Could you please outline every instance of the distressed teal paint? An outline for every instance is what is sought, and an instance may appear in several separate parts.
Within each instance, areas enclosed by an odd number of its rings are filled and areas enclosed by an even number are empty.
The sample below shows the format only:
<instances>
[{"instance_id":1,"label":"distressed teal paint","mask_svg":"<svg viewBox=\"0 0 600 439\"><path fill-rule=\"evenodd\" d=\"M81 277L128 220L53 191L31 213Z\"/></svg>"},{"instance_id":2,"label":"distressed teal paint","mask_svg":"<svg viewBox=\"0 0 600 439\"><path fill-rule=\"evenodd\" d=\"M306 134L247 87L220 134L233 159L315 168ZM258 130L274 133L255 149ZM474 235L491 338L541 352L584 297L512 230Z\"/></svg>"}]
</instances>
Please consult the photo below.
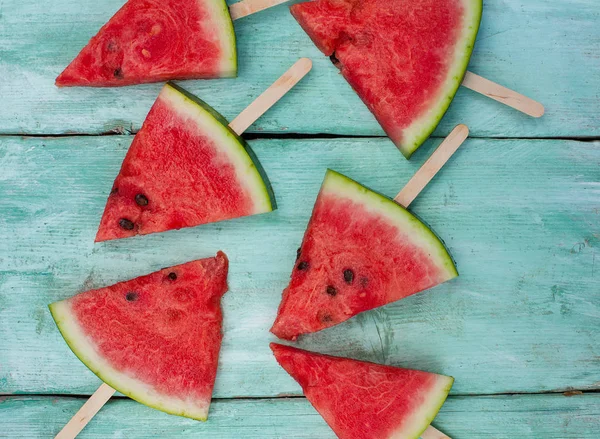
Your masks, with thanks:
<instances>
[{"instance_id":1,"label":"distressed teal paint","mask_svg":"<svg viewBox=\"0 0 600 439\"><path fill-rule=\"evenodd\" d=\"M68 350L47 311L47 304L82 291L225 250L231 259L230 290L224 298L225 336L210 421L203 424L158 412L126 399L112 399L80 437L334 438L332 432L305 399L279 397L300 394L300 388L275 362L268 348L270 327L326 167L332 168L392 197L426 159L440 139L427 142L408 163L387 138L270 139L250 141L274 185L279 209L271 214L94 246L93 240L107 194L132 136L23 138L9 134L137 132L161 84L115 89L56 89L53 79L123 1L85 2L0 0L0 135L0 167L0 396L0 437L52 438L84 401L68 396L91 394L100 383ZM461 277L438 288L361 315L341 325L302 339L300 345L313 350L453 375L457 379L451 395L434 424L454 438L490 438L591 439L599 436L600 324L600 142L530 139L538 137L587 137L600 135L600 10L596 1L485 0L484 15L470 70L536 98L546 105L547 115L536 121L462 87L435 135L444 135L460 121L469 124L472 136L450 162L410 207L444 239L457 263ZM381 129L326 57L319 53L283 6L235 22L240 54L240 77L236 80L181 82L231 119L302 55L314 59L314 71L249 130L255 134L290 133L383 136ZM568 398L558 392L572 389L597 392ZM516 392L528 395L481 396Z\"/></svg>"},{"instance_id":2,"label":"distressed teal paint","mask_svg":"<svg viewBox=\"0 0 600 439\"><path fill-rule=\"evenodd\" d=\"M140 439L158 438L263 439L336 439L324 421L305 399L280 399L257 400L217 400L211 406L208 422L204 423L162 413L127 399L112 399L85 429L79 437L93 439L117 438ZM600 394L566 397L562 395L525 395L490 397L450 397L434 422L435 426L455 438L514 439L519 438L570 439L597 439L600 426ZM10 397L0 401L0 420L3 437L18 438L52 438L83 403L83 399L44 397Z\"/></svg>"},{"instance_id":3,"label":"distressed teal paint","mask_svg":"<svg viewBox=\"0 0 600 439\"><path fill-rule=\"evenodd\" d=\"M459 122L467 123L476 137L504 137L596 136L600 134L598 119L600 112L600 37L597 32L600 15L597 0L559 1L537 0L485 0L483 21L469 69L545 103L547 110L546 116L539 120L528 117L466 89L461 89L435 135L445 135ZM100 2L74 2L70 0L3 0L0 24L0 94L0 133L81 133L137 130L160 89L160 84L114 89L56 89L53 80L124 1L108 0ZM231 80L181 82L184 86L230 118L238 113L300 56L310 56L314 62L313 72L295 90L251 128L256 133L323 133L369 135L384 135L374 119L326 57L319 53L283 5L235 22L239 50L239 79Z\"/></svg>"},{"instance_id":4,"label":"distressed teal paint","mask_svg":"<svg viewBox=\"0 0 600 439\"><path fill-rule=\"evenodd\" d=\"M600 389L598 370L600 351L600 275L598 249L600 242L600 142L469 139L410 208L444 239L457 263L460 277L440 287L357 317L342 325L305 338L301 344L312 349L453 375L456 379L453 394L559 391L573 387L580 389ZM161 234L94 245L93 240L106 197L128 146L129 136L94 137L1 139L2 199L0 242L5 243L0 293L4 305L0 313L0 350L0 377L10 378L0 389L4 393L91 393L99 381L72 355L45 312L47 304L88 288L103 286L164 267L224 250L231 259L230 290L224 298L225 337L215 395L219 397L250 396L268 397L300 391L293 381L276 365L268 348L270 327L326 167L332 168L392 197L422 163L437 142L432 140L408 163L387 139L261 140L250 141L273 185L280 209L269 214Z\"/></svg>"}]
</instances>

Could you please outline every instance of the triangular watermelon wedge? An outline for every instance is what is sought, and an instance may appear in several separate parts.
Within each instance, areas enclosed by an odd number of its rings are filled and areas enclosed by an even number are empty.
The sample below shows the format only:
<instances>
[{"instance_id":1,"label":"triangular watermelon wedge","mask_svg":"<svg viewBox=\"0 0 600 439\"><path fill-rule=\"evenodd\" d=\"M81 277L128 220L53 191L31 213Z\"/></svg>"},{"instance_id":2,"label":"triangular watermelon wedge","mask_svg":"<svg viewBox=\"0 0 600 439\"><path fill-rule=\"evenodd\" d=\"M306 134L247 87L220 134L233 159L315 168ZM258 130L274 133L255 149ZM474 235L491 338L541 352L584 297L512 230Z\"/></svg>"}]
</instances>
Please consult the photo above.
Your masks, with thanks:
<instances>
[{"instance_id":1,"label":"triangular watermelon wedge","mask_svg":"<svg viewBox=\"0 0 600 439\"><path fill-rule=\"evenodd\" d=\"M193 261L108 287L85 292L68 299L49 305L53 317L66 342L78 358L101 379L116 390L144 404L169 413L200 420L207 419L217 368L221 340L222 315L220 301L227 288L228 260L224 253L219 252L216 257Z\"/></svg>"},{"instance_id":2,"label":"triangular watermelon wedge","mask_svg":"<svg viewBox=\"0 0 600 439\"><path fill-rule=\"evenodd\" d=\"M481 18L482 0L316 0L291 6L291 12L319 49L330 58L377 119L386 133L408 159L435 129L451 102L463 78L471 55Z\"/></svg>"},{"instance_id":3,"label":"triangular watermelon wedge","mask_svg":"<svg viewBox=\"0 0 600 439\"><path fill-rule=\"evenodd\" d=\"M270 185L263 170L247 143L227 126L226 120L205 103L172 84L167 84L162 90L127 153L108 199L95 242L160 232L273 211L276 206Z\"/></svg>"},{"instance_id":4,"label":"triangular watermelon wedge","mask_svg":"<svg viewBox=\"0 0 600 439\"><path fill-rule=\"evenodd\" d=\"M435 286L458 275L454 264L443 244L427 226L405 209L393 201L334 171L328 170L319 194L294 267L289 285L284 291L276 319L270 331L280 338L293 340L302 334L315 332L340 323L362 312L390 303Z\"/></svg>"},{"instance_id":5,"label":"triangular watermelon wedge","mask_svg":"<svg viewBox=\"0 0 600 439\"><path fill-rule=\"evenodd\" d=\"M235 36L232 21L225 0L129 0L100 30L89 42L56 80L56 86L82 86L111 87L179 79L204 79L224 77L235 77L237 73L237 60Z\"/></svg>"},{"instance_id":6,"label":"triangular watermelon wedge","mask_svg":"<svg viewBox=\"0 0 600 439\"><path fill-rule=\"evenodd\" d=\"M273 343L271 347L278 363L300 384L306 397L340 439L417 439L428 427L445 401L454 381L452 377L414 370L405 369L314 353L291 347Z\"/></svg>"}]
</instances>

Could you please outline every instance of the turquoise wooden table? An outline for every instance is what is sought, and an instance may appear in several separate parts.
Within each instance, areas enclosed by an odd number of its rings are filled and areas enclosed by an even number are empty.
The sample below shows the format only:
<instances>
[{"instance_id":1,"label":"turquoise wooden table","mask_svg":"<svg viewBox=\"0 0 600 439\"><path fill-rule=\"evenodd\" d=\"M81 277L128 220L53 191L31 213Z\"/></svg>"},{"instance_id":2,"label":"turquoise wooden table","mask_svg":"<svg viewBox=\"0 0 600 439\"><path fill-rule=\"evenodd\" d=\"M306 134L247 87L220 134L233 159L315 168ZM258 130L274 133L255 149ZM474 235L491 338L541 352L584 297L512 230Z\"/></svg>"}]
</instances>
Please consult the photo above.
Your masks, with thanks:
<instances>
[{"instance_id":1,"label":"turquoise wooden table","mask_svg":"<svg viewBox=\"0 0 600 439\"><path fill-rule=\"evenodd\" d=\"M272 180L280 208L275 213L146 237L94 245L93 239L109 188L132 139L161 87L157 84L117 89L56 89L53 79L96 31L122 4L122 0L89 1L55 0L0 0L0 360L0 437L52 438L100 383L70 352L51 319L46 305L92 287L98 287L224 250L231 260L230 290L224 298L224 342L210 420L202 423L161 413L125 398L113 398L81 434L81 438L334 438L333 433L301 394L299 386L275 363L268 347L270 327L326 167L331 167L393 197L456 123L470 126L471 137L411 207L445 239L462 276L442 286L359 316L346 323L300 340L302 348L453 375L457 383L434 424L454 438L600 438L600 19L598 0L485 0L483 23L469 69L545 103L547 112L542 119L530 118L463 88L434 135L409 163L402 157L330 62L318 52L283 6L235 22L241 62L238 80L186 82L184 86L232 118L300 56L312 57L315 66L309 76L245 134Z\"/></svg>"}]
</instances>

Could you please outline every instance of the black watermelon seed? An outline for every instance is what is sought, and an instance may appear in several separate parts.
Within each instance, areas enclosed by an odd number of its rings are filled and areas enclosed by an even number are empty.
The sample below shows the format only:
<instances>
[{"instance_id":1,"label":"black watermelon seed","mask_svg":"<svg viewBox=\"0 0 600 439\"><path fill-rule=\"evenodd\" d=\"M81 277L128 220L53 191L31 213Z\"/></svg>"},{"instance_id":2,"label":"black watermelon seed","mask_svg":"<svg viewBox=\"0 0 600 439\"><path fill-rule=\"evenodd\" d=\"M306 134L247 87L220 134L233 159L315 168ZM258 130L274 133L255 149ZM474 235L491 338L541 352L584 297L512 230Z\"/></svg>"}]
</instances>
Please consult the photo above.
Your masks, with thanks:
<instances>
[{"instance_id":1,"label":"black watermelon seed","mask_svg":"<svg viewBox=\"0 0 600 439\"><path fill-rule=\"evenodd\" d=\"M340 63L336 56L335 51L330 57L331 62L337 67L339 64Z\"/></svg>"},{"instance_id":2,"label":"black watermelon seed","mask_svg":"<svg viewBox=\"0 0 600 439\"><path fill-rule=\"evenodd\" d=\"M327 294L333 297L337 295L337 289L334 287L330 285L326 287L326 290Z\"/></svg>"},{"instance_id":3,"label":"black watermelon seed","mask_svg":"<svg viewBox=\"0 0 600 439\"><path fill-rule=\"evenodd\" d=\"M345 269L343 273L344 281L349 284L352 284L354 279L354 272L350 269Z\"/></svg>"},{"instance_id":4,"label":"black watermelon seed","mask_svg":"<svg viewBox=\"0 0 600 439\"><path fill-rule=\"evenodd\" d=\"M148 202L148 198L144 195L140 193L135 196L135 202L140 206L147 206L149 201Z\"/></svg>"},{"instance_id":5,"label":"black watermelon seed","mask_svg":"<svg viewBox=\"0 0 600 439\"><path fill-rule=\"evenodd\" d=\"M127 230L133 230L134 228L134 223L131 221L125 218L123 218L119 220L119 225L122 229Z\"/></svg>"},{"instance_id":6,"label":"black watermelon seed","mask_svg":"<svg viewBox=\"0 0 600 439\"><path fill-rule=\"evenodd\" d=\"M303 261L299 263L297 267L298 270L304 270L308 269L309 265L308 263L309 262Z\"/></svg>"},{"instance_id":7,"label":"black watermelon seed","mask_svg":"<svg viewBox=\"0 0 600 439\"><path fill-rule=\"evenodd\" d=\"M118 187L116 187L112 189L110 193L110 195L114 195L118 193Z\"/></svg>"},{"instance_id":8,"label":"black watermelon seed","mask_svg":"<svg viewBox=\"0 0 600 439\"><path fill-rule=\"evenodd\" d=\"M332 318L330 314L325 314L321 317L321 321L327 323L332 321Z\"/></svg>"},{"instance_id":9,"label":"black watermelon seed","mask_svg":"<svg viewBox=\"0 0 600 439\"><path fill-rule=\"evenodd\" d=\"M138 298L138 293L134 292L128 292L125 297L127 301L132 302L137 300Z\"/></svg>"},{"instance_id":10,"label":"black watermelon seed","mask_svg":"<svg viewBox=\"0 0 600 439\"><path fill-rule=\"evenodd\" d=\"M177 278L177 274L175 272L171 272L168 274L168 278L173 281L175 281Z\"/></svg>"},{"instance_id":11,"label":"black watermelon seed","mask_svg":"<svg viewBox=\"0 0 600 439\"><path fill-rule=\"evenodd\" d=\"M298 248L297 250L296 261L298 261L300 257L301 253L301 248Z\"/></svg>"},{"instance_id":12,"label":"black watermelon seed","mask_svg":"<svg viewBox=\"0 0 600 439\"><path fill-rule=\"evenodd\" d=\"M123 73L121 68L118 68L113 71L114 77L121 79L123 78Z\"/></svg>"}]
</instances>

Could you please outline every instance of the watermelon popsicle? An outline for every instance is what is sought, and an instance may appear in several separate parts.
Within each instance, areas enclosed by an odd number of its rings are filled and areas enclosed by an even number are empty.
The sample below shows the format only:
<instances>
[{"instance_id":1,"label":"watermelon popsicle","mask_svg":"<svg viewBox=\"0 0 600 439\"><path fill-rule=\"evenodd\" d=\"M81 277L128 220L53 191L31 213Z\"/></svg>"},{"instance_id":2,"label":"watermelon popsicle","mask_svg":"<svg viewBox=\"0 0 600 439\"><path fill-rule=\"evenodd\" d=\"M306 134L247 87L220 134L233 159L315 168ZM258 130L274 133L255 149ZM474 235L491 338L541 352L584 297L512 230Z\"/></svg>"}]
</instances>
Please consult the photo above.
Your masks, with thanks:
<instances>
[{"instance_id":1,"label":"watermelon popsicle","mask_svg":"<svg viewBox=\"0 0 600 439\"><path fill-rule=\"evenodd\" d=\"M283 292L281 302L271 332L279 338L293 340L303 334L316 332L343 322L360 313L398 300L448 281L458 275L453 261L441 240L424 224L405 209L468 136L467 126L458 125L397 196L395 202L334 171L328 170L318 196L293 269L289 285Z\"/></svg>"},{"instance_id":2,"label":"watermelon popsicle","mask_svg":"<svg viewBox=\"0 0 600 439\"><path fill-rule=\"evenodd\" d=\"M287 1L283 0L242 0L228 8L225 0L128 0L99 31L56 79L56 85L60 87L78 86L111 87L172 80L228 78L237 76L237 63L236 40L232 21Z\"/></svg>"},{"instance_id":3,"label":"watermelon popsicle","mask_svg":"<svg viewBox=\"0 0 600 439\"><path fill-rule=\"evenodd\" d=\"M338 357L328 356L274 343L271 343L271 348L277 361L300 385L306 397L340 439L416 439L427 430L431 433L438 432L430 424L445 401L454 381L452 377Z\"/></svg>"},{"instance_id":4,"label":"watermelon popsicle","mask_svg":"<svg viewBox=\"0 0 600 439\"><path fill-rule=\"evenodd\" d=\"M312 67L309 59L301 59L264 94L230 124L211 107L172 84L165 85L130 147L110 192L96 237L96 242L149 234L269 212L275 209L274 197L266 175L250 147L239 135L269 107L280 97L297 83Z\"/></svg>"},{"instance_id":5,"label":"watermelon popsicle","mask_svg":"<svg viewBox=\"0 0 600 439\"><path fill-rule=\"evenodd\" d=\"M478 31L482 9L482 0L314 0L290 6L292 14L319 49L329 57L376 118L385 132L408 159L434 130L450 105L461 82L468 87L536 117L543 115L543 107L534 101L471 73L465 75Z\"/></svg>"}]
</instances>

